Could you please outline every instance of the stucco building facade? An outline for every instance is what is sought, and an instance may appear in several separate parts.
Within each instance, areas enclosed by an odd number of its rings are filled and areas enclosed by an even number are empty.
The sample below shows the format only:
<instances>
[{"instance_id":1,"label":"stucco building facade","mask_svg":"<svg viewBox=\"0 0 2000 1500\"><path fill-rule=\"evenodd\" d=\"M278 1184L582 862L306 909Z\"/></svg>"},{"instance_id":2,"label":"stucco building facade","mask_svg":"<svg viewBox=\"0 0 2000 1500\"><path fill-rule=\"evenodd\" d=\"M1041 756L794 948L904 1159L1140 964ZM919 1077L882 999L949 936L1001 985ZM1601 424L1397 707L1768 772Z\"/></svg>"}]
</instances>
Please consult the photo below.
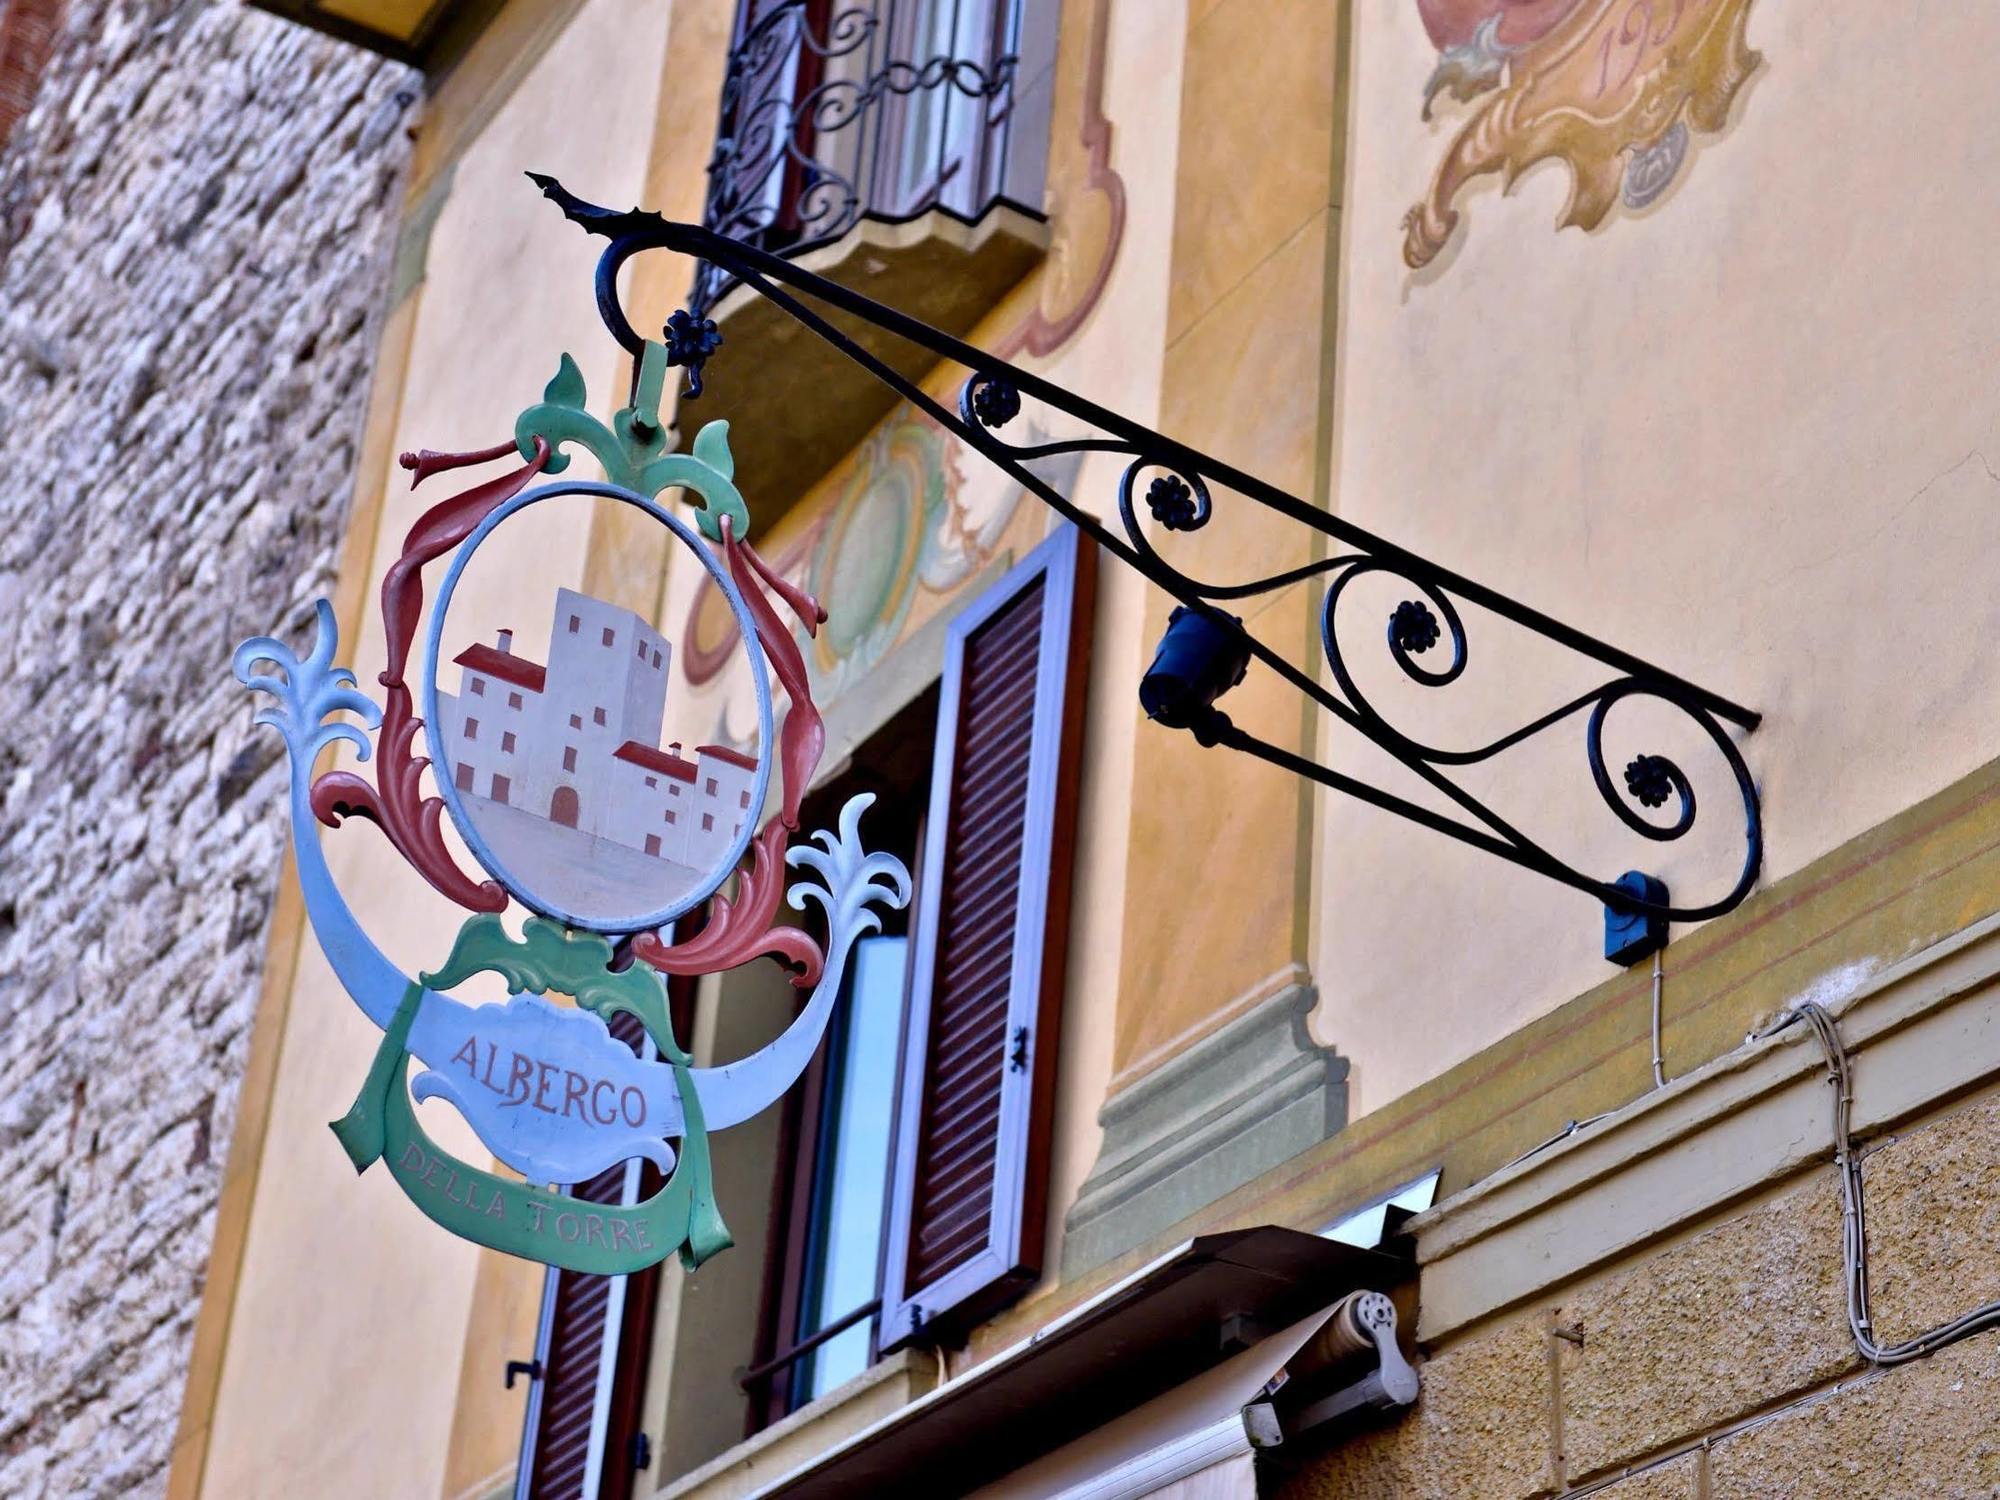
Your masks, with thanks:
<instances>
[{"instance_id":1,"label":"stucco building facade","mask_svg":"<svg viewBox=\"0 0 2000 1500\"><path fill-rule=\"evenodd\" d=\"M98 453L107 399L171 486L109 461L17 486L6 685L32 734L3 751L8 1044L0 1045L0 1163L34 1241L0 1276L0 1489L27 1494L735 1497L765 1494L1709 1497L2000 1493L2000 1332L1956 1325L2000 1295L2000 721L1994 205L1980 189L2000 126L1985 70L2000 24L1972 5L1828 17L1799 0L1060 0L867 10L883 53L966 65L870 96L882 187L821 236L812 173L863 170L825 142L773 178L751 170L745 101L867 76L857 52L749 43L823 7L694 0L513 0L434 16L411 66L266 15L205 6L145 58L119 39L168 22L76 6L5 149L6 400L23 476L56 423ZM326 1138L377 1044L319 956L282 858L281 769L221 681L236 638L304 630L306 599L329 592L364 685L386 654L374 596L421 510L395 454L488 445L571 355L601 417L623 404L633 372L597 317L590 242L521 177L532 168L593 201L764 236L808 267L1762 716L1725 727L1761 810L1752 892L1628 968L1608 963L1598 900L1288 769L1146 720L1136 694L1176 604L927 411L887 393L743 288L665 253L632 262L624 302L651 329L695 296L724 336L678 437L724 417L759 551L829 614L801 647L829 740L809 815L870 789L877 836L917 871L913 912L864 949L827 1050L791 1105L718 1136L716 1178L737 1245L700 1269L621 1279L566 1357L543 1268L450 1239ZM1321 633L1337 539L1219 487L1198 530L1143 473L1135 523L1173 565L1215 581L1320 571L1228 611L1329 695L1364 700L1412 744L1482 747L1598 685L1589 662L1461 596L1462 622L1394 574L1358 577ZM1581 718L1469 766L1457 785L1575 868L1655 875L1688 908L1726 893L1746 853L1727 756L1682 714L1634 700L1605 713L1600 789ZM557 654L576 598L643 626L694 756L643 744L618 771L688 784L664 766L760 752L728 608L694 557L608 504L496 533L459 597ZM1259 661L1216 705L1269 745L1447 818L1465 806ZM437 965L461 917L365 826L324 834L335 876L378 942L411 973ZM765 1044L796 1002L763 962L675 993L695 1057L719 1065ZM1020 1072L1027 1119L962 1243L950 1214L987 1097L926 1059L989 1024L995 1099ZM1363 1412L1323 1408L1377 1365L1312 1322L1362 1286L1389 1294L1419 1393ZM997 1010L950 1010L988 911L962 862L1019 900ZM1124 456L1076 448L1034 471L1116 535ZM1646 756L1684 768L1701 813L1684 839L1646 839L1676 811ZM1082 429L1031 390L1008 440L1060 446ZM972 370L875 350L948 410ZM1071 1413L1031 1405L1059 1369Z\"/></svg>"}]
</instances>

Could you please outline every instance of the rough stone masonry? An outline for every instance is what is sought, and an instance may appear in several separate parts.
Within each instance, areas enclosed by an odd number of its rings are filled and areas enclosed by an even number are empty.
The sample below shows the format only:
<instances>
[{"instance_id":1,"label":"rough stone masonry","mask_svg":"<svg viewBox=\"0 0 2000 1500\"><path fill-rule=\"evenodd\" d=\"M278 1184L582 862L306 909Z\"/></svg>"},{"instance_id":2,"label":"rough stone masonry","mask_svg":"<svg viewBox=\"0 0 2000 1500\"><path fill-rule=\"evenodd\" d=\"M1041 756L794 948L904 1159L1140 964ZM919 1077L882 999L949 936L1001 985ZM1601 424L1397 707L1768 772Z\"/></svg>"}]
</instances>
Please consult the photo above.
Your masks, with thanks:
<instances>
[{"instance_id":1,"label":"rough stone masonry","mask_svg":"<svg viewBox=\"0 0 2000 1500\"><path fill-rule=\"evenodd\" d=\"M328 591L354 468L420 80L406 69L231 2L72 0L34 104L0 148L0 1019L0 1496L154 1495L163 1490L282 853L282 764L228 668L235 642L273 629L303 643L310 598Z\"/></svg>"}]
</instances>

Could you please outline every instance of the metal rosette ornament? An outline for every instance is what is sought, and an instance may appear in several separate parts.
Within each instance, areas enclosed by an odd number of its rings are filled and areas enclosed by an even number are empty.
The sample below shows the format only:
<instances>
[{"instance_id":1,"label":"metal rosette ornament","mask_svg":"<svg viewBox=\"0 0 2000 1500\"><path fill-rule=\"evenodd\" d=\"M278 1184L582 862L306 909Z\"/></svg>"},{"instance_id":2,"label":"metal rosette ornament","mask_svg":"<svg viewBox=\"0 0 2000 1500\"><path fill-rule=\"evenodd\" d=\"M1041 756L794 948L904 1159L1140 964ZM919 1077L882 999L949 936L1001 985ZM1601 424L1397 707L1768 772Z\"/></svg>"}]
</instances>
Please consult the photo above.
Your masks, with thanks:
<instances>
[{"instance_id":1,"label":"metal rosette ornament","mask_svg":"<svg viewBox=\"0 0 2000 1500\"><path fill-rule=\"evenodd\" d=\"M233 658L237 679L271 701L256 720L279 731L288 749L293 850L310 923L338 979L384 1037L350 1110L332 1129L359 1171L379 1161L422 1212L463 1239L568 1270L628 1274L678 1251L690 1269L731 1243L712 1190L707 1135L749 1119L777 1101L801 1075L826 1032L855 941L881 925L877 907L904 907L912 888L900 860L864 849L858 824L871 798L851 798L831 828L799 839L800 801L823 751L824 733L792 622L810 636L826 618L816 601L773 571L750 545L724 422L703 427L688 454L671 452L659 405L670 368L698 369L716 342L711 326L679 316L664 342L646 341L631 401L606 425L588 411L583 379L569 356L506 443L472 453L404 455L417 484L439 473L514 458L515 468L430 507L412 527L380 590L387 654L378 703L337 660L332 606L317 602L315 639L304 658L271 636L245 641ZM453 600L481 547L516 516L605 500L639 509L695 555L735 616L758 711L755 746L658 744L671 681L672 647L643 617L571 590L555 590L546 661L513 650L511 631L456 652L457 692L438 680L452 642ZM413 872L470 913L438 969L408 978L376 946L334 882L315 824L339 827L356 818L375 823ZM720 1067L696 1067L671 1026L665 978L725 971L760 957L776 958L811 995L792 1025L760 1051ZM446 1099L514 1178L457 1158L424 1131L415 1102ZM563 1190L635 1159L663 1176L639 1202L588 1204ZM504 1003L470 1003L451 992L478 974L498 974L510 990ZM320 751L344 740L375 770L312 771ZM570 463L566 448L583 448L604 468L605 483L555 479ZM783 895L794 909L821 908L827 943L778 919ZM657 499L677 487L699 505L691 527ZM675 942L672 923L706 903L709 919L693 937ZM480 869L467 873L445 841L447 816ZM442 564L437 596L426 611L424 570ZM412 684L412 650L422 630L427 668ZM518 938L501 919L510 904L526 911ZM789 701L774 733L773 675ZM780 795L759 828L775 768ZM787 866L807 876L785 890Z\"/></svg>"}]
</instances>

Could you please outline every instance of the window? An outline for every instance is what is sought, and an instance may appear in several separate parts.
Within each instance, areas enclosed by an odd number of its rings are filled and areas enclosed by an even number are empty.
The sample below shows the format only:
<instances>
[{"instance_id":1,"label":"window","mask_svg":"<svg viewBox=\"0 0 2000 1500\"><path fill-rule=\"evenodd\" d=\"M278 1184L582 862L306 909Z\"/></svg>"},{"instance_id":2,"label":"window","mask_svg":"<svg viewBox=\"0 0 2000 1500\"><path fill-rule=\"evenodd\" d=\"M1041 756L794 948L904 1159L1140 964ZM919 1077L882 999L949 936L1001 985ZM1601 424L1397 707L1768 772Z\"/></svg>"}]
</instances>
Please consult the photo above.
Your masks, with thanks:
<instances>
[{"instance_id":1,"label":"window","mask_svg":"<svg viewBox=\"0 0 2000 1500\"><path fill-rule=\"evenodd\" d=\"M991 101L973 98L956 86L892 92L883 100L882 157L876 168L876 210L891 218L942 203L971 216L984 207L984 198L998 192L1008 138L1009 100L1005 94ZM972 60L985 66L1008 50L1015 5L1006 0L959 0L954 4L912 5L893 18L895 56L919 60L943 57Z\"/></svg>"},{"instance_id":2,"label":"window","mask_svg":"<svg viewBox=\"0 0 2000 1500\"><path fill-rule=\"evenodd\" d=\"M474 785L474 772L472 767L465 763L460 763L456 766L455 775L455 784L458 789L470 791Z\"/></svg>"},{"instance_id":3,"label":"window","mask_svg":"<svg viewBox=\"0 0 2000 1500\"><path fill-rule=\"evenodd\" d=\"M476 696L484 696L486 683L484 678L473 677L470 682L470 692Z\"/></svg>"},{"instance_id":4,"label":"window","mask_svg":"<svg viewBox=\"0 0 2000 1500\"><path fill-rule=\"evenodd\" d=\"M4 145L14 125L30 109L52 53L63 32L63 6L60 0L14 0L0 16L0 145Z\"/></svg>"},{"instance_id":5,"label":"window","mask_svg":"<svg viewBox=\"0 0 2000 1500\"><path fill-rule=\"evenodd\" d=\"M516 746L516 734L510 731L502 733L501 744L502 753L514 753Z\"/></svg>"},{"instance_id":6,"label":"window","mask_svg":"<svg viewBox=\"0 0 2000 1500\"><path fill-rule=\"evenodd\" d=\"M593 708L593 723L598 726L604 726L607 721L606 709L600 707Z\"/></svg>"},{"instance_id":7,"label":"window","mask_svg":"<svg viewBox=\"0 0 2000 1500\"><path fill-rule=\"evenodd\" d=\"M1056 14L1048 0L949 0L856 7L824 0L741 0L732 44L730 88L725 91L706 219L710 228L748 239L763 249L793 253L843 234L863 216L894 222L937 206L973 222L998 198L1039 209L1045 160ZM867 21L866 47L841 42L854 14ZM844 207L821 202L828 181L846 186Z\"/></svg>"},{"instance_id":8,"label":"window","mask_svg":"<svg viewBox=\"0 0 2000 1500\"><path fill-rule=\"evenodd\" d=\"M475 741L478 735L479 721L475 719L465 719L464 724L464 737L469 741Z\"/></svg>"},{"instance_id":9,"label":"window","mask_svg":"<svg viewBox=\"0 0 2000 1500\"><path fill-rule=\"evenodd\" d=\"M495 773L491 779L492 800L504 804L508 803L511 789L511 783L509 777Z\"/></svg>"},{"instance_id":10,"label":"window","mask_svg":"<svg viewBox=\"0 0 2000 1500\"><path fill-rule=\"evenodd\" d=\"M611 647L615 645L615 630L610 627L605 627L602 632L602 643L604 647Z\"/></svg>"},{"instance_id":11,"label":"window","mask_svg":"<svg viewBox=\"0 0 2000 1500\"><path fill-rule=\"evenodd\" d=\"M649 855L658 856L661 849L661 841L660 836L653 834L647 834L644 841L644 852Z\"/></svg>"},{"instance_id":12,"label":"window","mask_svg":"<svg viewBox=\"0 0 2000 1500\"><path fill-rule=\"evenodd\" d=\"M713 830L714 824L713 814L703 813L701 821L702 832L709 832Z\"/></svg>"},{"instance_id":13,"label":"window","mask_svg":"<svg viewBox=\"0 0 2000 1500\"><path fill-rule=\"evenodd\" d=\"M517 692L510 692L508 699L508 705L510 709L518 710L522 708L523 704L523 699L521 694Z\"/></svg>"},{"instance_id":14,"label":"window","mask_svg":"<svg viewBox=\"0 0 2000 1500\"><path fill-rule=\"evenodd\" d=\"M750 1425L764 1427L861 1371L875 1358L880 1263L891 1154L898 1050L904 1022L912 919L907 911L884 913L884 930L857 943L824 1041L796 1087L770 1112L782 1121L761 1155L762 1178L751 1180L736 1161L717 1155L718 1170L742 1173L741 1192L776 1194L763 1282L746 1301L737 1332L714 1329L714 1346L744 1348ZM838 777L809 795L801 826L828 827L855 793L872 792L877 800L862 822L868 847L892 853L914 869L921 841L937 722L938 689L934 684L853 749ZM749 969L715 991L716 1015L760 1037L769 1022L753 1015L761 1004L789 1016L797 1005ZM682 1451L670 1451L668 1473L677 1472ZM718 1193L740 1190L718 1178Z\"/></svg>"},{"instance_id":15,"label":"window","mask_svg":"<svg viewBox=\"0 0 2000 1500\"><path fill-rule=\"evenodd\" d=\"M579 615L573 613L568 617L567 628L569 634L578 634L580 630L580 619Z\"/></svg>"},{"instance_id":16,"label":"window","mask_svg":"<svg viewBox=\"0 0 2000 1500\"><path fill-rule=\"evenodd\" d=\"M681 786L677 781L670 784L669 789L670 795L677 798L681 793Z\"/></svg>"},{"instance_id":17,"label":"window","mask_svg":"<svg viewBox=\"0 0 2000 1500\"><path fill-rule=\"evenodd\" d=\"M902 1031L908 937L899 935L866 937L856 947L828 1042L816 1126L796 1294L799 1338L809 1338L871 1303L875 1296L883 1212L889 1182L883 1169L891 1144L897 1049ZM799 1358L790 1380L789 1403L794 1409L865 1370L871 1362L871 1326L864 1316Z\"/></svg>"},{"instance_id":18,"label":"window","mask_svg":"<svg viewBox=\"0 0 2000 1500\"><path fill-rule=\"evenodd\" d=\"M580 715L572 713L569 717L569 726L573 729L580 729L582 726L582 720Z\"/></svg>"},{"instance_id":19,"label":"window","mask_svg":"<svg viewBox=\"0 0 2000 1500\"><path fill-rule=\"evenodd\" d=\"M824 1043L784 1102L709 1141L717 1200L775 1207L731 1219L738 1247L716 1272L684 1280L667 1361L671 1394L648 1488L673 1481L862 1371L901 1344L951 1341L1035 1283L1042 1244L1082 709L1092 557L1064 527L959 614L948 629L942 679L851 750L836 778L809 794L802 825L825 828L856 791L876 794L864 825L869 847L897 854L921 879L915 900L855 947ZM716 1061L753 1053L797 1015L798 993L776 965L746 965L702 982L705 1041ZM542 1413L533 1433L588 1433L623 1371L646 1368L647 1352L595 1334L545 1376L544 1396L557 1401L567 1366L613 1368L613 1378L569 1397L567 1424ZM641 843L671 848L659 824Z\"/></svg>"},{"instance_id":20,"label":"window","mask_svg":"<svg viewBox=\"0 0 2000 1500\"><path fill-rule=\"evenodd\" d=\"M739 802L739 807L746 810L750 804L750 792L746 789L740 793Z\"/></svg>"},{"instance_id":21,"label":"window","mask_svg":"<svg viewBox=\"0 0 2000 1500\"><path fill-rule=\"evenodd\" d=\"M577 764L577 749L573 747L565 747L563 755L563 769L567 772L575 772Z\"/></svg>"},{"instance_id":22,"label":"window","mask_svg":"<svg viewBox=\"0 0 2000 1500\"><path fill-rule=\"evenodd\" d=\"M657 777L649 775L644 778L644 785L649 789L657 789Z\"/></svg>"},{"instance_id":23,"label":"window","mask_svg":"<svg viewBox=\"0 0 2000 1500\"><path fill-rule=\"evenodd\" d=\"M656 647L651 654L651 666L656 670L660 668L662 664L662 652Z\"/></svg>"},{"instance_id":24,"label":"window","mask_svg":"<svg viewBox=\"0 0 2000 1500\"><path fill-rule=\"evenodd\" d=\"M635 643L636 649L636 654L639 660L643 662L647 655L647 649L644 640L641 639Z\"/></svg>"},{"instance_id":25,"label":"window","mask_svg":"<svg viewBox=\"0 0 2000 1500\"><path fill-rule=\"evenodd\" d=\"M788 1106L794 1122L776 1157L785 1228L762 1299L768 1317L751 1365L754 1424L774 1421L864 1369L876 1355L905 1343L952 1340L1033 1285L1040 1271L1078 762L1092 573L1073 530L1064 527L952 622L941 684L853 752L853 769L816 796L805 823L815 827L856 789L877 792L867 827L871 845L896 851L922 878L912 910L857 946L827 1042Z\"/></svg>"},{"instance_id":26,"label":"window","mask_svg":"<svg viewBox=\"0 0 2000 1500\"><path fill-rule=\"evenodd\" d=\"M712 798L717 794L717 779L713 776L706 778L705 789L705 794Z\"/></svg>"},{"instance_id":27,"label":"window","mask_svg":"<svg viewBox=\"0 0 2000 1500\"><path fill-rule=\"evenodd\" d=\"M530 1500L572 1500L581 1495L600 1497L651 1494L651 1482L634 1485L635 1452L661 1272L657 1266L623 1277L612 1278L550 1269L544 1273L541 1320L532 1352L543 1368L530 1387L527 1421L520 1452L521 1483L506 1492ZM663 1183L650 1164L633 1173L621 1162L570 1190L575 1198L594 1204L629 1204L650 1197ZM692 1035L694 981L674 977L667 981L668 1012L674 1036L685 1039ZM612 1035L644 1057L649 1047L637 1019L619 1012L606 1023ZM592 1454L598 1457L602 1470L592 1472Z\"/></svg>"}]
</instances>

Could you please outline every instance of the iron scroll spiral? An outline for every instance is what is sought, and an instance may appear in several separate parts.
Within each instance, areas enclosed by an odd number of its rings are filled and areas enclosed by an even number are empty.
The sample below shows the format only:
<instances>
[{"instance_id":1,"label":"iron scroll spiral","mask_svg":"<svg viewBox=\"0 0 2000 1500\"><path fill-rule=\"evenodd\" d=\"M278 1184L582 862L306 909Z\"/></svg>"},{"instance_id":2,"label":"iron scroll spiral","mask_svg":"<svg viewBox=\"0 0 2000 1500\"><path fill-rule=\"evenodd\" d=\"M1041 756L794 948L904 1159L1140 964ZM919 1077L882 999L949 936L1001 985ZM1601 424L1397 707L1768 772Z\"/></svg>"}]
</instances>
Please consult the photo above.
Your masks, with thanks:
<instances>
[{"instance_id":1,"label":"iron scroll spiral","mask_svg":"<svg viewBox=\"0 0 2000 1500\"><path fill-rule=\"evenodd\" d=\"M1446 687L1462 675L1469 661L1468 634L1450 593L1412 568L1387 559L1348 559L1329 587L1321 611L1321 645L1328 667L1363 733L1440 787L1545 871L1621 904L1680 921L1700 920L1731 910L1747 895L1761 867L1761 807L1755 783L1737 745L1713 715L1666 683L1633 676L1617 677L1486 744L1452 750L1420 742L1392 725L1354 679L1334 625L1343 593L1356 578L1378 573L1400 579L1422 597L1402 602L1390 617L1386 643L1392 659L1408 679L1424 687ZM1473 765L1491 759L1587 709L1583 751L1601 799L1629 830L1657 843L1683 839L1695 826L1698 804L1692 781L1678 763L1660 753L1640 753L1626 765L1622 789L1606 763L1603 741L1606 720L1617 703L1642 697L1658 701L1693 721L1711 742L1736 781L1745 816L1745 859L1738 877L1727 896L1695 907L1657 906L1591 879L1505 823L1436 772L1436 767ZM1448 637L1451 655L1447 665L1433 670L1417 660ZM1666 823L1652 821L1632 805L1635 800L1650 808L1675 802L1675 815Z\"/></svg>"},{"instance_id":2,"label":"iron scroll spiral","mask_svg":"<svg viewBox=\"0 0 2000 1500\"><path fill-rule=\"evenodd\" d=\"M998 435L1022 410L1019 389L1003 373L979 368L960 387L959 418L979 439L1018 464L1078 451L1124 456L1117 508L1125 540L1151 575L1183 600L1211 604L1267 594L1316 577L1328 577L1320 618L1321 649L1338 694L1263 646L1229 616L1218 616L1241 635L1253 654L1432 785L1483 826L1433 825L1612 904L1679 921L1701 920L1734 909L1753 886L1761 866L1761 811L1755 785L1739 750L1713 714L1669 677L1618 676L1487 743L1461 749L1425 744L1394 725L1356 681L1335 629L1336 614L1355 580L1379 574L1404 583L1410 592L1390 614L1383 640L1399 672L1422 688L1444 688L1461 679L1471 661L1469 633L1451 589L1419 561L1399 553L1346 552L1243 583L1221 583L1193 576L1163 557L1139 516L1140 495L1160 530L1191 533L1209 525L1216 513L1211 479L1186 454L1124 441L1088 438L1019 445ZM1640 753L1626 767L1622 789L1604 760L1603 733L1608 713L1618 702L1643 695L1693 719L1724 759L1737 783L1745 815L1745 863L1727 896L1691 908L1650 903L1576 868L1537 843L1443 773L1487 761L1579 714L1587 714L1583 751L1599 796L1627 828L1654 842L1685 838L1696 822L1697 802L1690 776L1664 754ZM1273 749L1212 714L1204 743L1224 743L1278 761ZM1343 790L1355 789L1321 767L1286 756L1281 763ZM1670 821L1656 823L1632 804L1655 808L1672 800L1676 808ZM1442 645L1447 653L1436 667L1425 660Z\"/></svg>"}]
</instances>

